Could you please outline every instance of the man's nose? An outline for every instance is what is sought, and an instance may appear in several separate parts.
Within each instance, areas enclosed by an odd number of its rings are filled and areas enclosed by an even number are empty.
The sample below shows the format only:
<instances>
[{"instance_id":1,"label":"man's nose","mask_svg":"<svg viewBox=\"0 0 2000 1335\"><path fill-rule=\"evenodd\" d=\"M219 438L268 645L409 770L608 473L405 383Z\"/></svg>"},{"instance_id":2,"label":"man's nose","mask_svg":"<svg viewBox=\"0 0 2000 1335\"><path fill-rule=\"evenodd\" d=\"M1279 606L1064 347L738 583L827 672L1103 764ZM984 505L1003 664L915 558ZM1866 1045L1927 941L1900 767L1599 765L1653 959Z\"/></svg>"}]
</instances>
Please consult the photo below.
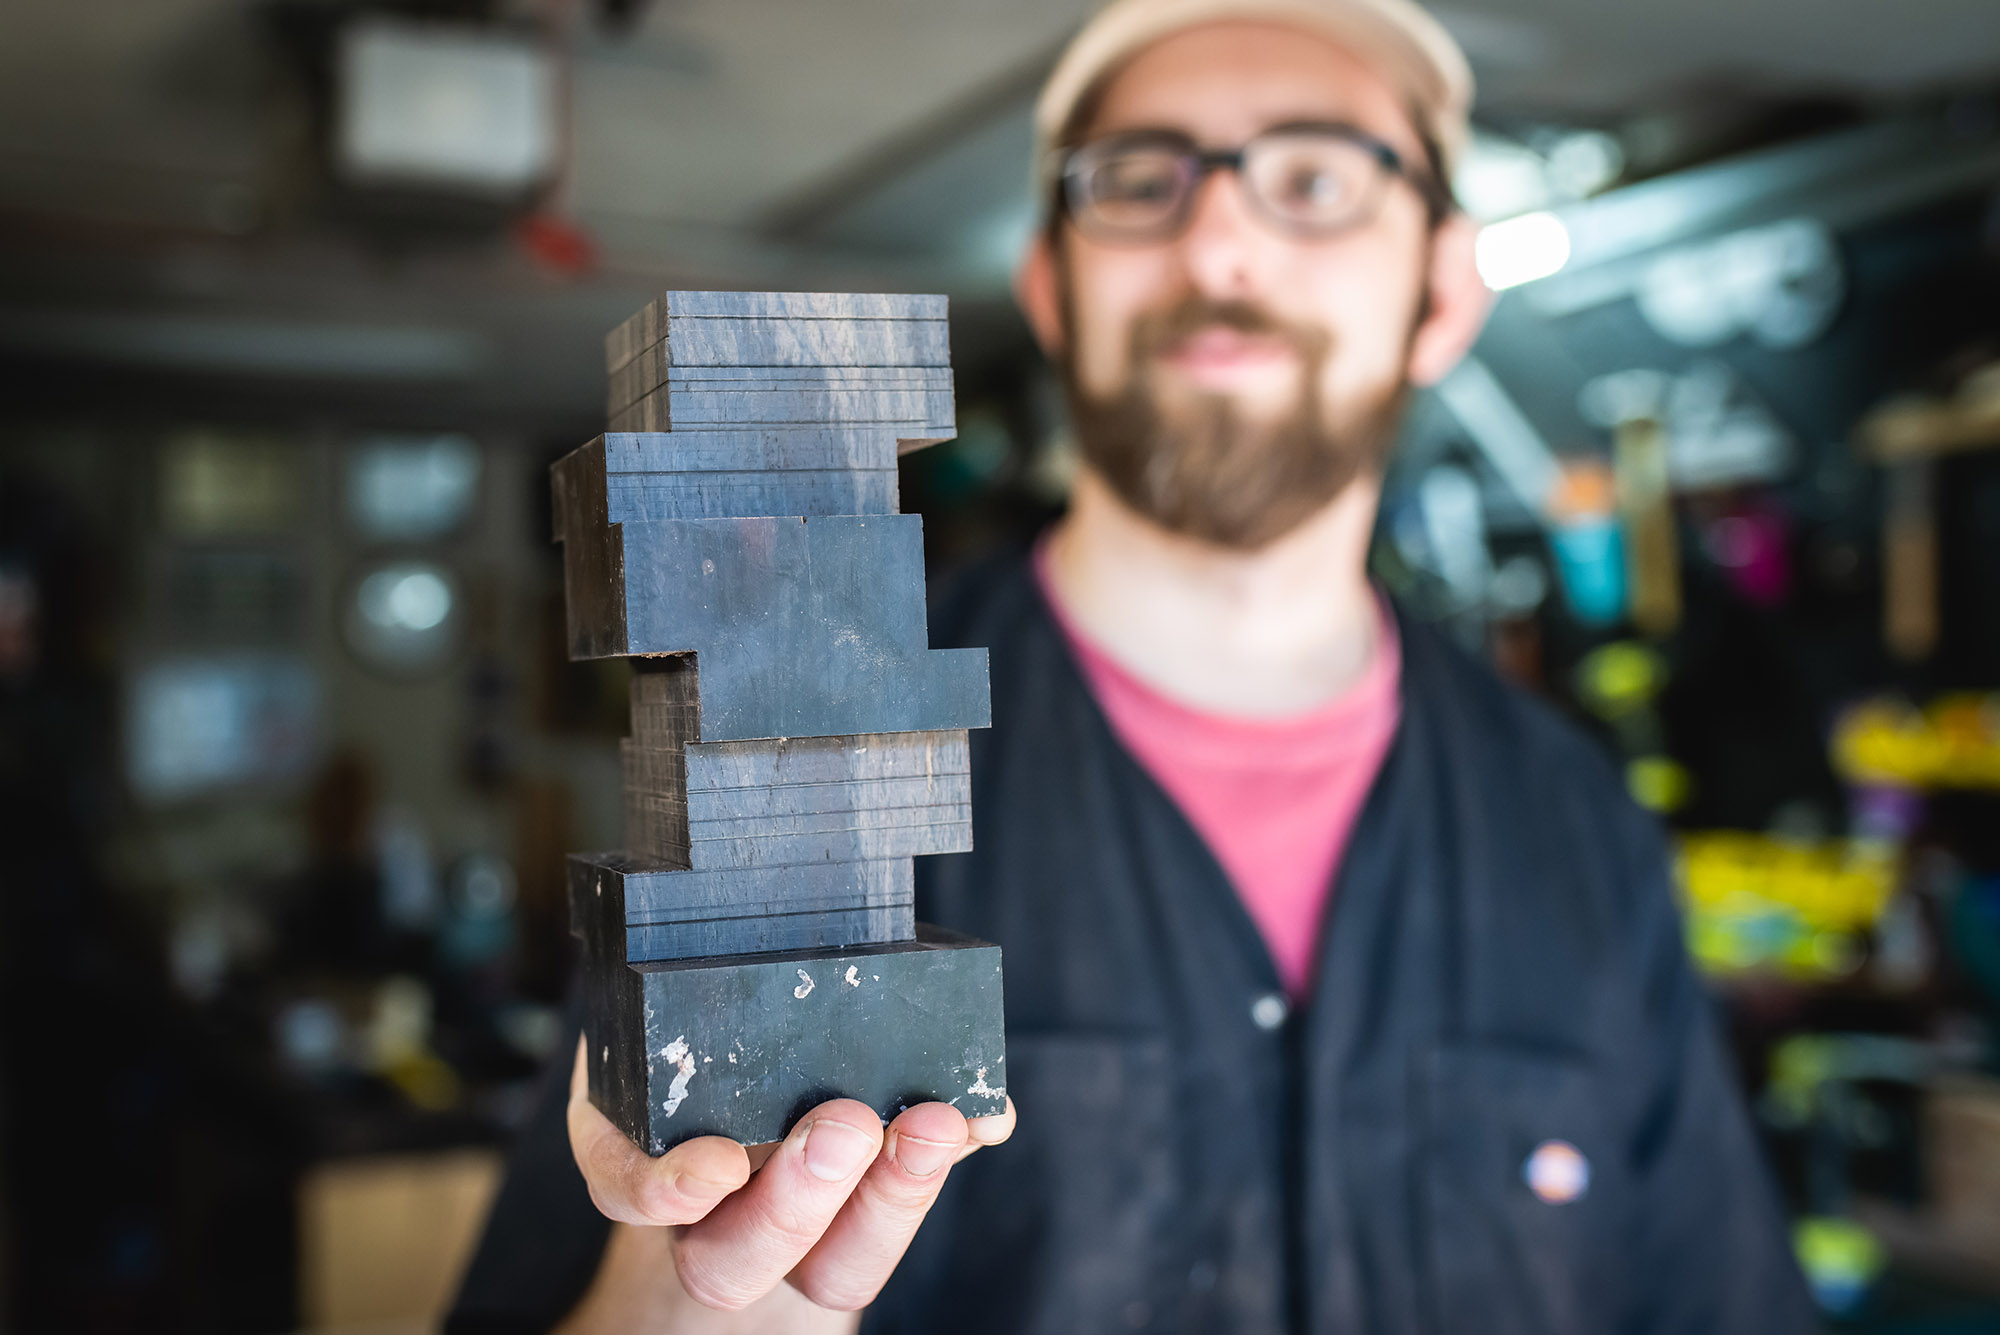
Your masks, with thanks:
<instances>
[{"instance_id":1,"label":"man's nose","mask_svg":"<svg viewBox=\"0 0 2000 1335\"><path fill-rule=\"evenodd\" d=\"M1266 227L1251 215L1235 170L1226 168L1213 171L1197 186L1187 226L1177 242L1191 286L1207 298L1223 300L1260 296L1272 240Z\"/></svg>"}]
</instances>

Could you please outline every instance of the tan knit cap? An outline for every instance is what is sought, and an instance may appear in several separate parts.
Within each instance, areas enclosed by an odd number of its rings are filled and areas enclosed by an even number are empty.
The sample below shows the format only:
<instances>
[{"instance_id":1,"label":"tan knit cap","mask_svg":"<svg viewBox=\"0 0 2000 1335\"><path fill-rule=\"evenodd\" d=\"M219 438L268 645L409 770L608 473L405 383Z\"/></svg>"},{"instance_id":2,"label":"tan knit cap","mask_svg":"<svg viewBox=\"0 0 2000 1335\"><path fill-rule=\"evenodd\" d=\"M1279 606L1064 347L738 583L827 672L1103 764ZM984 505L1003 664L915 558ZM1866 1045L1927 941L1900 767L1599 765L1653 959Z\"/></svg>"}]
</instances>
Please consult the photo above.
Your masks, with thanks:
<instances>
[{"instance_id":1,"label":"tan knit cap","mask_svg":"<svg viewBox=\"0 0 2000 1335\"><path fill-rule=\"evenodd\" d=\"M1248 20L1276 23L1326 35L1364 59L1404 94L1421 130L1437 145L1448 173L1466 143L1474 80L1461 48L1437 20L1410 0L1114 0L1084 25L1063 53L1042 90L1034 114L1037 182L1047 186L1054 178L1053 150L1079 105L1110 74L1149 45L1182 30L1211 23Z\"/></svg>"}]
</instances>

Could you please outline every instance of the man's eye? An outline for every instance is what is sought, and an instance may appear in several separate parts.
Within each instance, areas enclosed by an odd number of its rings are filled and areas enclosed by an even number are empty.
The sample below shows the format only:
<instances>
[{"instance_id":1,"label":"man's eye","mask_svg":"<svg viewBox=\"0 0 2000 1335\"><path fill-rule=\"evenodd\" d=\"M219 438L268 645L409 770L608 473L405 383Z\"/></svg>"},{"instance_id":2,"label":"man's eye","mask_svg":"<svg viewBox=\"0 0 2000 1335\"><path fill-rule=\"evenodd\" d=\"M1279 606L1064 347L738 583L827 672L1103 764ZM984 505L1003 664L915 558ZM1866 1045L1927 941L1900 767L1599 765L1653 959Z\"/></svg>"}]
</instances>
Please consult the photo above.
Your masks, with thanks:
<instances>
[{"instance_id":1,"label":"man's eye","mask_svg":"<svg viewBox=\"0 0 2000 1335\"><path fill-rule=\"evenodd\" d=\"M1175 176L1171 169L1148 163L1110 164L1098 174L1096 184L1099 197L1135 203L1162 202L1171 198L1175 190Z\"/></svg>"},{"instance_id":2,"label":"man's eye","mask_svg":"<svg viewBox=\"0 0 2000 1335\"><path fill-rule=\"evenodd\" d=\"M1300 207L1323 208L1340 202L1345 196L1345 183L1337 173L1312 164L1295 164L1287 168L1281 179L1278 194L1279 202Z\"/></svg>"}]
</instances>

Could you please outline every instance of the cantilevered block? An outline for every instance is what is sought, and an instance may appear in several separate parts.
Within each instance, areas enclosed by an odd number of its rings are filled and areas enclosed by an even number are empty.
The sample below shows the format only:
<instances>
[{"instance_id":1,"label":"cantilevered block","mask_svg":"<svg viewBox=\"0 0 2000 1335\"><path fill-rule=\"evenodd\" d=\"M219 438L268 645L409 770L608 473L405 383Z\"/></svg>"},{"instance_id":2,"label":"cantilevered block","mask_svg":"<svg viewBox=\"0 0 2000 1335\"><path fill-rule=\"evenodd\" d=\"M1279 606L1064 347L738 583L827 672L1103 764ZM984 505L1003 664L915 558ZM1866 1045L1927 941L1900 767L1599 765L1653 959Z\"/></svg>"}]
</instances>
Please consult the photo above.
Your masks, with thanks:
<instances>
[{"instance_id":1,"label":"cantilevered block","mask_svg":"<svg viewBox=\"0 0 2000 1335\"><path fill-rule=\"evenodd\" d=\"M929 650L924 613L921 519L904 515L712 519L609 524L604 476L581 451L555 467L558 537L564 544L570 657L695 653L704 677L699 737L705 741L978 728L989 722L984 650Z\"/></svg>"},{"instance_id":2,"label":"cantilevered block","mask_svg":"<svg viewBox=\"0 0 2000 1335\"><path fill-rule=\"evenodd\" d=\"M704 743L692 740L697 723L696 672L691 659L676 657L653 661L633 678L630 698L633 735L622 744L627 851L667 866L700 870L886 859L970 850L971 839L969 750L964 730Z\"/></svg>"}]
</instances>

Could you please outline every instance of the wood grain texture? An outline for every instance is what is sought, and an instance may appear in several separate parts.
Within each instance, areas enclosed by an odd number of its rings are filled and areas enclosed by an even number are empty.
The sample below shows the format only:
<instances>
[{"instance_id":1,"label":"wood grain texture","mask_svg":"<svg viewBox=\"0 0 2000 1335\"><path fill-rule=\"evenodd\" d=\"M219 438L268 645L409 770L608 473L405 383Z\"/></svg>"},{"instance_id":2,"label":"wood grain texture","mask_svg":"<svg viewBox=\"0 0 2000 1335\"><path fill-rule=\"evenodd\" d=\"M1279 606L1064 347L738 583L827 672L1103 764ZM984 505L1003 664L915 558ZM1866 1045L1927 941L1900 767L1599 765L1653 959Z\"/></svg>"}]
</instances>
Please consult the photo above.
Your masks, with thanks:
<instances>
[{"instance_id":1,"label":"wood grain texture","mask_svg":"<svg viewBox=\"0 0 2000 1335\"><path fill-rule=\"evenodd\" d=\"M925 622L921 520L913 515L722 519L626 523L614 530L623 554L623 600L572 609L571 653L610 643L622 654L697 654L702 672L702 741L955 729L988 725L984 650L929 650ZM577 615L618 616L616 625L579 625Z\"/></svg>"},{"instance_id":2,"label":"wood grain texture","mask_svg":"<svg viewBox=\"0 0 2000 1335\"><path fill-rule=\"evenodd\" d=\"M752 366L676 367L667 360L666 345L660 345L610 374L607 389L607 411L613 413L663 386L702 391L755 391L870 390L897 389L951 393L953 386L952 371L943 367L756 367Z\"/></svg>"},{"instance_id":3,"label":"wood grain texture","mask_svg":"<svg viewBox=\"0 0 2000 1335\"><path fill-rule=\"evenodd\" d=\"M866 470L894 469L897 455L893 433L871 427L812 427L788 426L757 431L709 431L685 429L667 433L608 433L601 437L607 475L711 471Z\"/></svg>"},{"instance_id":4,"label":"wood grain texture","mask_svg":"<svg viewBox=\"0 0 2000 1335\"><path fill-rule=\"evenodd\" d=\"M665 336L669 321L674 318L882 320L944 321L948 312L947 299L940 295L918 294L736 292L718 291L670 291L655 299L611 331L605 339L606 371L614 371Z\"/></svg>"},{"instance_id":5,"label":"wood grain texture","mask_svg":"<svg viewBox=\"0 0 2000 1335\"><path fill-rule=\"evenodd\" d=\"M680 430L766 429L785 426L880 426L901 435L922 434L927 438L952 436L956 432L954 398L950 391L894 389L734 390L691 389L669 384L609 413L609 430L619 432L658 432Z\"/></svg>"},{"instance_id":6,"label":"wood grain texture","mask_svg":"<svg viewBox=\"0 0 2000 1335\"><path fill-rule=\"evenodd\" d=\"M607 508L616 523L756 517L778 512L801 517L895 514L899 508L899 477L894 469L877 470L767 471L632 474L611 476L607 488Z\"/></svg>"}]
</instances>

